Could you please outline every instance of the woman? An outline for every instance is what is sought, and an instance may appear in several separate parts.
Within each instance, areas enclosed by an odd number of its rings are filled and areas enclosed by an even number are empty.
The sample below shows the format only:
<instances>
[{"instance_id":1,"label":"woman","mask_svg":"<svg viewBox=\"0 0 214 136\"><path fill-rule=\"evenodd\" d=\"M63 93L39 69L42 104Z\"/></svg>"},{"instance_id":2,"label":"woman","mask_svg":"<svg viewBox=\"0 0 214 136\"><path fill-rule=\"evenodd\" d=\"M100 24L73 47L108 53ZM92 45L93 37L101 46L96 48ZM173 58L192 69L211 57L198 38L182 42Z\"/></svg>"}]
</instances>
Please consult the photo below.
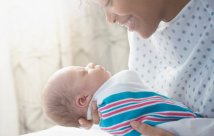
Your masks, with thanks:
<instances>
[{"instance_id":1,"label":"woman","mask_svg":"<svg viewBox=\"0 0 214 136\"><path fill-rule=\"evenodd\" d=\"M145 85L154 90L159 90L159 93L165 94L177 100L182 102L196 112L207 118L203 120L207 121L197 120L191 120L181 121L182 124L186 125L186 129L193 127L192 122L199 125L207 122L206 132L210 132L214 130L213 119L207 119L214 117L214 52L214 0L95 0L99 5L103 7L108 22L113 23L117 23L127 27L129 31L130 52L129 59L129 69L137 71L145 83ZM145 124L140 124L137 122L132 122L132 127L145 135L151 136L155 135L162 136L172 136L173 134L164 130L159 128L155 128ZM83 124L82 126L90 127L91 123L83 119L78 120ZM94 121L95 123L99 122L96 110L94 110ZM95 105L93 109L97 109Z\"/></svg>"}]
</instances>

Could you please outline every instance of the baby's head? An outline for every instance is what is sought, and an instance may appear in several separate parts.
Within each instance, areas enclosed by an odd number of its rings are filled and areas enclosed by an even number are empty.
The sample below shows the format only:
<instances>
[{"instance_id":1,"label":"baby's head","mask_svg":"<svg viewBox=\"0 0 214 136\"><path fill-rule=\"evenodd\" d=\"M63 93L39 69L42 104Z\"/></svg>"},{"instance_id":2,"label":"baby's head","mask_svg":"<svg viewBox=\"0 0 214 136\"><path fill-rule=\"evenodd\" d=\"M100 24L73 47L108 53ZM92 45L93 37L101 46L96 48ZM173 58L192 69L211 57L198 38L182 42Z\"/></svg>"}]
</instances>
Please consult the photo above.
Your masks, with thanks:
<instances>
[{"instance_id":1,"label":"baby's head","mask_svg":"<svg viewBox=\"0 0 214 136\"><path fill-rule=\"evenodd\" d=\"M60 125L64 126L68 126L79 127L80 125L78 121L79 118L86 118L88 106L91 100L93 95L96 91L105 81L109 79L111 75L110 72L105 70L102 66L93 64L94 63L90 63L85 67L75 66L71 66L63 68L53 74L48 81L44 88L43 99L43 104L44 110L46 114L51 120Z\"/></svg>"}]
</instances>

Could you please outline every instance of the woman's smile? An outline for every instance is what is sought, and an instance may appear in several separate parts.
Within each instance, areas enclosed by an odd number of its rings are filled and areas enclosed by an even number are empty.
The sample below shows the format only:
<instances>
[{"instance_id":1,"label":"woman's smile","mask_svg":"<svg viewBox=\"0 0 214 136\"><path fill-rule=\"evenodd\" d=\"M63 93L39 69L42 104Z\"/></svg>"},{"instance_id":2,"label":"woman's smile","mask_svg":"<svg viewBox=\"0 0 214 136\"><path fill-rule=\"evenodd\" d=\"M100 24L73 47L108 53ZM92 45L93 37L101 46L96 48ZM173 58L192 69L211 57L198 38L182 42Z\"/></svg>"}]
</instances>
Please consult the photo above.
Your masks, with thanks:
<instances>
[{"instance_id":1,"label":"woman's smile","mask_svg":"<svg viewBox=\"0 0 214 136\"><path fill-rule=\"evenodd\" d=\"M122 21L117 21L118 24L122 26L124 26L130 31L134 31L135 25L134 21L134 17L133 16L129 16L128 18Z\"/></svg>"}]
</instances>

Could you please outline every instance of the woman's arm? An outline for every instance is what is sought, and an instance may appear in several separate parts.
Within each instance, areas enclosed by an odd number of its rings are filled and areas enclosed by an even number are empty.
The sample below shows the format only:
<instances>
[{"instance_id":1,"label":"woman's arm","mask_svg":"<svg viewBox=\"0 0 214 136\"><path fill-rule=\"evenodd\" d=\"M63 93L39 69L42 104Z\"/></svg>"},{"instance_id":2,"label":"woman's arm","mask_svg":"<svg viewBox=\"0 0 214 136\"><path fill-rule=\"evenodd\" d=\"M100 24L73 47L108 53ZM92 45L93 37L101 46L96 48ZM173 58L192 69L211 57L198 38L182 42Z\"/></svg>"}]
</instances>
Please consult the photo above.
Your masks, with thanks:
<instances>
[{"instance_id":1,"label":"woman's arm","mask_svg":"<svg viewBox=\"0 0 214 136\"><path fill-rule=\"evenodd\" d=\"M132 128L139 132L143 135L150 136L174 136L173 134L163 129L155 127L153 127L149 125L143 123L139 123L139 122L134 121L132 122L131 123Z\"/></svg>"},{"instance_id":2,"label":"woman's arm","mask_svg":"<svg viewBox=\"0 0 214 136\"><path fill-rule=\"evenodd\" d=\"M165 123L162 124L157 126L157 128L148 125L135 122L132 122L131 125L133 128L134 129L138 131L142 134L150 136L173 136L173 134L177 136L210 136L214 134L214 118L193 118L189 119L184 119L176 121Z\"/></svg>"}]
</instances>

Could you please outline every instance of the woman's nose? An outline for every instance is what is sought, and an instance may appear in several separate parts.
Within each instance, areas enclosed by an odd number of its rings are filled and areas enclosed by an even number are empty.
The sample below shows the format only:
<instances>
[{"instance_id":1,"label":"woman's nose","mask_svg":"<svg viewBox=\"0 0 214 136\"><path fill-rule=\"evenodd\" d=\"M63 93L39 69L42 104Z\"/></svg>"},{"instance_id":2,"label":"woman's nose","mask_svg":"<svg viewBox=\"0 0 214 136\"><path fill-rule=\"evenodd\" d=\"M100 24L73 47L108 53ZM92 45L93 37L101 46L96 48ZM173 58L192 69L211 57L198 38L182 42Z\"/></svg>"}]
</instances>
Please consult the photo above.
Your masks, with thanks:
<instances>
[{"instance_id":1,"label":"woman's nose","mask_svg":"<svg viewBox=\"0 0 214 136\"><path fill-rule=\"evenodd\" d=\"M116 23L117 21L117 15L108 11L105 11L105 14L107 22L112 23Z\"/></svg>"}]
</instances>

